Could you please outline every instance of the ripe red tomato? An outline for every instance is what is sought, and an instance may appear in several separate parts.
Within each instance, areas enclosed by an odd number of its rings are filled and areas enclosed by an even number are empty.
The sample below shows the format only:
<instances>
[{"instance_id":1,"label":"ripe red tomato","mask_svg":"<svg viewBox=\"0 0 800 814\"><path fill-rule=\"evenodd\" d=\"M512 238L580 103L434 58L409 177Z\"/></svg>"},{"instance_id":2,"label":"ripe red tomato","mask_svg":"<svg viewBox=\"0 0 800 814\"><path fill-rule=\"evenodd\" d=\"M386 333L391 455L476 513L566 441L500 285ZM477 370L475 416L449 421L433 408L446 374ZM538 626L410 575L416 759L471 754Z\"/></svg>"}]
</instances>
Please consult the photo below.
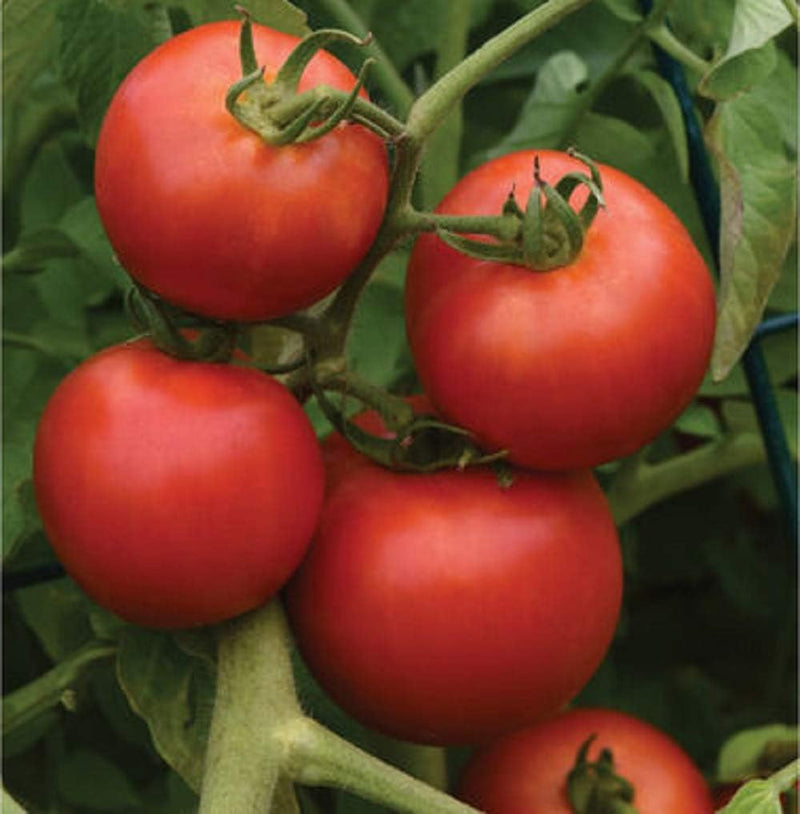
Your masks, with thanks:
<instances>
[{"instance_id":1,"label":"ripe red tomato","mask_svg":"<svg viewBox=\"0 0 800 814\"><path fill-rule=\"evenodd\" d=\"M551 713L572 698L590 678L607 650L619 615L622 586L621 556L616 532L605 498L590 472L544 473L515 472L511 488L501 488L492 469L444 470L429 474L399 473L384 469L345 449L342 439L334 434L325 444L328 490L317 534L306 559L286 587L286 607L301 652L324 689L348 712L371 727L417 743L449 744L478 742Z\"/></svg>"},{"instance_id":2,"label":"ripe red tomato","mask_svg":"<svg viewBox=\"0 0 800 814\"><path fill-rule=\"evenodd\" d=\"M419 237L408 266L406 309L409 340L423 387L444 417L473 431L487 449L507 448L514 463L544 470L591 466L632 453L668 426L688 404L703 378L711 351L715 321L714 289L704 261L677 217L645 187L615 168L600 165L608 210L600 211L588 231L582 251L570 265L545 272L474 259L457 252L432 234ZM512 187L523 205L531 189L534 156L539 156L543 178L551 183L567 172L586 168L566 154L544 150L518 152L487 162L461 180L445 198L437 211L452 214L498 214Z\"/></svg>"},{"instance_id":3,"label":"ripe red tomato","mask_svg":"<svg viewBox=\"0 0 800 814\"><path fill-rule=\"evenodd\" d=\"M632 783L635 791L632 805L641 814L708 814L714 810L709 789L700 771L678 744L663 732L643 721L615 710L582 708L570 710L535 726L506 736L480 750L468 764L461 779L457 793L460 798L490 814L572 814L566 791L567 775L573 766L580 746L593 734L598 735L589 750L588 759L595 762L603 748L611 748L616 773Z\"/></svg>"},{"instance_id":4,"label":"ripe red tomato","mask_svg":"<svg viewBox=\"0 0 800 814\"><path fill-rule=\"evenodd\" d=\"M290 393L274 379L252 368L177 360L154 349L148 342L140 341L111 347L84 362L63 380L47 405L38 429L34 452L34 482L37 501L48 539L69 573L94 600L131 622L154 627L173 628L217 622L262 604L283 584L306 552L323 502L324 477L321 453L309 421Z\"/></svg>"},{"instance_id":5,"label":"ripe red tomato","mask_svg":"<svg viewBox=\"0 0 800 814\"><path fill-rule=\"evenodd\" d=\"M227 88L241 77L238 42L240 26L235 20L200 25L171 39L143 58L119 87L106 114L97 146L95 174L96 198L100 216L120 262L136 280L174 304L213 318L245 321L267 319L308 306L336 288L360 260L373 240L382 218L388 187L387 155L381 139L359 125L342 124L323 137L308 144L273 147L237 122L224 106ZM356 82L347 68L328 53L320 52L310 61L300 83L300 92L322 84L349 92ZM298 39L259 25L253 25L255 51L268 79L274 75Z\"/></svg>"}]
</instances>

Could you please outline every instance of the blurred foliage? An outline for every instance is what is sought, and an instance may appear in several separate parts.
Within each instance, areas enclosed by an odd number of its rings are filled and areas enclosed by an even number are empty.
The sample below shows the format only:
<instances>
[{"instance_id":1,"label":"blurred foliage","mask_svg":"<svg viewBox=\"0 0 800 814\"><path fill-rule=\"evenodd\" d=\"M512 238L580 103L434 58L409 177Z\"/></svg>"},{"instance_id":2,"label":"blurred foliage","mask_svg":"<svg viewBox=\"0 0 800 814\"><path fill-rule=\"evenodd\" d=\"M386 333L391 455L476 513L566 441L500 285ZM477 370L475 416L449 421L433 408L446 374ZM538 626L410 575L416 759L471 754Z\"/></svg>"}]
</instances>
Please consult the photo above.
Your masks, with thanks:
<instances>
[{"instance_id":1,"label":"blurred foliage","mask_svg":"<svg viewBox=\"0 0 800 814\"><path fill-rule=\"evenodd\" d=\"M81 359L132 334L123 306L127 281L102 231L92 195L93 146L105 107L121 78L171 27L175 30L235 14L227 1L176 0L165 5L109 0L3 0L3 549L6 580L52 567L55 561L37 517L31 484L31 450L38 416L56 385ZM767 467L761 462L655 505L623 528L627 584L624 615L612 650L578 702L620 708L639 715L675 735L711 779L734 780L751 773L753 758L722 749L728 738L743 730L796 722L796 554L787 538ZM71 581L61 578L3 592L4 693L10 703L16 691L47 674L49 693L61 686L54 671L88 647L115 642L119 653L75 674L36 715L4 723L4 779L7 789L31 811L187 812L194 806L213 691L213 649L203 635L158 634L125 626L89 602ZM697 121L707 124L723 190L722 292L724 335L715 358L721 383L706 382L696 403L654 447L658 458L675 456L734 430L759 431L746 384L736 362L759 318L797 308L794 193L797 145L796 44L775 0L759 0L756 26L740 2L677 0L670 10L675 35L715 67L704 77L692 76ZM523 147L577 147L643 181L678 213L709 260L713 256L688 177L688 155L680 102L660 75L650 47L644 42L627 54L641 18L638 2L592 2L497 69L465 98L459 158L462 173L491 156ZM403 329L403 276L407 245L387 257L359 303L348 353L352 367L378 385L409 392L416 384ZM352 0L351 4L416 94L430 84L452 0ZM389 761L407 766L408 748L360 727L332 705L297 659L301 699L320 720ZM762 341L794 455L797 449L797 339L792 330ZM336 24L335 4L325 0L251 0L255 18L295 32ZM533 0L472 0L471 48L541 3ZM303 791L304 811L349 814L382 810L340 792ZM451 751L452 770L456 773L467 751ZM354 65L359 54L343 47L341 57Z\"/></svg>"}]
</instances>

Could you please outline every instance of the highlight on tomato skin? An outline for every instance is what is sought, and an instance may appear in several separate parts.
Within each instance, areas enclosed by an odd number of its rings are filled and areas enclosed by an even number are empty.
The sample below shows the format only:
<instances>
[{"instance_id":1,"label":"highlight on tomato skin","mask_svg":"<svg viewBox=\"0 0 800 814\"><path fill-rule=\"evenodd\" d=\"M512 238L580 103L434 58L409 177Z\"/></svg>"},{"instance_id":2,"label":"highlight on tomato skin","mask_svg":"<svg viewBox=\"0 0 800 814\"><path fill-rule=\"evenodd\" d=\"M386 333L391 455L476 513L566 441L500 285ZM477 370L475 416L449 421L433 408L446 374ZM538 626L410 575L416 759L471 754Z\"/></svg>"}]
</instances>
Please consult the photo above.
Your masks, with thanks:
<instances>
[{"instance_id":1,"label":"highlight on tomato skin","mask_svg":"<svg viewBox=\"0 0 800 814\"><path fill-rule=\"evenodd\" d=\"M618 169L599 164L605 204L587 230L581 251L569 265L545 271L470 257L455 250L431 233L418 237L409 261L405 306L408 339L423 388L443 418L471 430L487 450L507 449L513 463L540 470L590 467L631 454L666 429L689 403L702 382L710 356L715 331L715 292L709 270L683 224L652 192ZM587 169L571 155L547 150L528 150L490 160L462 178L445 197L436 211L453 215L499 214L511 189L523 206L533 185L533 161L538 158L543 178L552 184L565 173Z\"/></svg>"},{"instance_id":2,"label":"highlight on tomato skin","mask_svg":"<svg viewBox=\"0 0 800 814\"><path fill-rule=\"evenodd\" d=\"M631 784L634 792L631 805L638 814L710 814L714 809L710 790L703 775L690 757L673 738L644 720L616 710L603 708L573 708L531 727L521 729L482 746L471 758L459 779L456 794L460 799L490 814L575 814L567 796L567 778L581 746L594 735L588 757L590 761L596 760L603 749L611 750L615 772Z\"/></svg>"},{"instance_id":3,"label":"highlight on tomato skin","mask_svg":"<svg viewBox=\"0 0 800 814\"><path fill-rule=\"evenodd\" d=\"M215 623L259 606L276 593L297 566L311 539L323 501L324 475L320 449L309 420L296 400L282 384L254 368L215 363L182 361L168 356L142 340L110 347L82 363L61 382L47 404L37 430L34 453L34 489L47 537L66 570L92 599L129 622L155 628L178 628Z\"/></svg>"},{"instance_id":4,"label":"highlight on tomato skin","mask_svg":"<svg viewBox=\"0 0 800 814\"><path fill-rule=\"evenodd\" d=\"M329 484L319 526L310 550L284 591L288 619L300 651L320 685L345 711L369 727L408 741L441 745L477 743L553 712L575 696L595 671L613 638L622 600L622 567L618 536L605 498L591 472L545 473L514 471L511 487L503 487L490 467L478 467L421 474L393 472L367 460L334 434L324 444Z\"/></svg>"},{"instance_id":5,"label":"highlight on tomato skin","mask_svg":"<svg viewBox=\"0 0 800 814\"><path fill-rule=\"evenodd\" d=\"M243 322L265 320L305 308L330 293L351 273L371 245L383 216L388 190L388 158L383 139L359 124L342 123L317 140L274 147L238 122L225 108L227 88L241 78L238 21L205 23L173 37L140 60L118 88L105 115L96 148L95 185L98 213L120 263L134 279L172 304L208 317ZM321 50L312 58L299 82L299 92L324 84L349 93L357 82L352 73L331 54ZM255 23L252 27L257 59L271 79L299 39Z\"/></svg>"}]
</instances>

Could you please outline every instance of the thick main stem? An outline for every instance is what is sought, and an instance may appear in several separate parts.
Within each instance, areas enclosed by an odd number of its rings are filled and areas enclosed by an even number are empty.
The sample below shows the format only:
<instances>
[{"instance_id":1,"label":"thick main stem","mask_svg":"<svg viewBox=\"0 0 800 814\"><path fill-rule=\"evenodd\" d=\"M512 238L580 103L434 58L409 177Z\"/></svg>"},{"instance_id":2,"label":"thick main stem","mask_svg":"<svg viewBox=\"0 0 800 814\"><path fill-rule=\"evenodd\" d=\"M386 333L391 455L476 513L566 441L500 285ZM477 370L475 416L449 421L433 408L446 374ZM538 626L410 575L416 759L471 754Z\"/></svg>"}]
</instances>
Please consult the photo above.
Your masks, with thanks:
<instances>
[{"instance_id":1,"label":"thick main stem","mask_svg":"<svg viewBox=\"0 0 800 814\"><path fill-rule=\"evenodd\" d=\"M280 786L284 756L274 736L275 728L283 722L302 715L296 696L285 621L280 603L274 599L269 605L221 625L218 649L218 665L216 697L206 758L199 814L264 814L270 811L276 791Z\"/></svg>"}]
</instances>

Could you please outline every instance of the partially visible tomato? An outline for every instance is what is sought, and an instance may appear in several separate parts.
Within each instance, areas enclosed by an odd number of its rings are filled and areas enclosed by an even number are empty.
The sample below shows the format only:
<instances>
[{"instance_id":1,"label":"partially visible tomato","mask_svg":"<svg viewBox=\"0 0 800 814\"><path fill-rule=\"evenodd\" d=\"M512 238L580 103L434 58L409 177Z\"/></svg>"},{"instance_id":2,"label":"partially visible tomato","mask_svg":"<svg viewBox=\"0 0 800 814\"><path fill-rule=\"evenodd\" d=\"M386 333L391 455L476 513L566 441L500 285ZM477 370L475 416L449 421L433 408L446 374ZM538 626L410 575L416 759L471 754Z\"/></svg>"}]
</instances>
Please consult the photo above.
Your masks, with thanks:
<instances>
[{"instance_id":1,"label":"partially visible tomato","mask_svg":"<svg viewBox=\"0 0 800 814\"><path fill-rule=\"evenodd\" d=\"M653 193L619 170L600 164L607 207L596 215L579 256L568 266L543 272L468 257L449 247L434 235L423 235L417 241L409 263L406 293L407 331L420 379L433 403L446 419L472 430L487 449L507 448L514 463L538 469L559 469L591 466L632 453L667 427L687 405L701 383L710 356L715 324L715 293L707 267L682 223ZM543 178L553 184L563 173L586 168L567 154L543 150L516 152L488 162L464 177L442 201L439 213L470 215L498 213L512 188L523 205L532 186L534 157L539 156Z\"/></svg>"},{"instance_id":2,"label":"partially visible tomato","mask_svg":"<svg viewBox=\"0 0 800 814\"><path fill-rule=\"evenodd\" d=\"M613 754L615 771L634 786L633 808L640 814L709 814L714 810L709 789L702 775L686 752L668 735L644 721L618 711L608 709L578 708L563 713L533 727L516 732L486 746L474 756L464 771L457 794L463 800L490 814L572 814L566 791L567 776L574 764L579 748L592 734L597 736L589 751L588 760L595 761L602 749L609 748Z\"/></svg>"},{"instance_id":3,"label":"partially visible tomato","mask_svg":"<svg viewBox=\"0 0 800 814\"><path fill-rule=\"evenodd\" d=\"M308 555L285 591L288 616L301 652L324 689L348 712L368 725L405 740L435 744L474 743L550 714L576 695L594 672L610 644L621 607L622 573L618 537L605 499L590 471L554 475L516 472L510 489L501 487L492 469L445 470L429 474L396 473L365 460L334 434L326 443L328 490L318 531Z\"/></svg>"},{"instance_id":4,"label":"partially visible tomato","mask_svg":"<svg viewBox=\"0 0 800 814\"><path fill-rule=\"evenodd\" d=\"M310 423L298 403L280 383L257 370L229 365L179 361L156 350L145 340L111 347L84 362L63 380L51 398L39 423L34 452L34 481L37 502L49 540L67 570L94 600L131 622L154 627L175 628L216 622L265 603L282 585L300 561L310 541L322 503L324 476L320 449Z\"/></svg>"},{"instance_id":5,"label":"partially visible tomato","mask_svg":"<svg viewBox=\"0 0 800 814\"><path fill-rule=\"evenodd\" d=\"M95 174L96 198L101 219L122 265L139 282L176 305L217 319L262 320L306 307L338 286L365 254L381 222L388 189L388 162L383 140L359 125L343 124L312 143L273 147L237 122L225 107L226 90L241 77L238 41L240 26L235 20L204 24L168 40L137 64L118 89L105 116L97 146ZM351 91L356 79L340 61L321 51L310 62L300 82L300 92L322 84ZM258 64L266 66L266 79L272 78L298 39L259 25L252 25Z\"/></svg>"}]
</instances>

